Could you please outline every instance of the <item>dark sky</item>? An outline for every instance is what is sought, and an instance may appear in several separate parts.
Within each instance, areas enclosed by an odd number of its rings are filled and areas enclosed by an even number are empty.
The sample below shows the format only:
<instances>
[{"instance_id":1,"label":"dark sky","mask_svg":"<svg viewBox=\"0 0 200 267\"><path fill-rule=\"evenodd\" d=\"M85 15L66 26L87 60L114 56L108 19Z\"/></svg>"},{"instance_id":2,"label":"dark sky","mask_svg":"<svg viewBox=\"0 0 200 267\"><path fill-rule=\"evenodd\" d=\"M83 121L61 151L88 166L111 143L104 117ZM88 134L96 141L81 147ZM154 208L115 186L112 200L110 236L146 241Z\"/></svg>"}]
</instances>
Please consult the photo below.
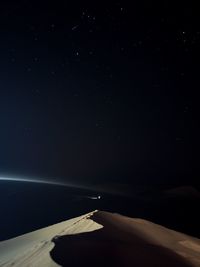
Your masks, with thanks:
<instances>
[{"instance_id":1,"label":"dark sky","mask_svg":"<svg viewBox=\"0 0 200 267\"><path fill-rule=\"evenodd\" d=\"M151 1L138 1L130 7L123 1L115 1L99 4L69 1L16 1L2 0L0 5L0 172L16 175L24 174L32 176L56 177L68 180L95 181L105 182L116 181L133 183L142 182L152 182L169 183L173 181L190 182L196 181L199 174L197 147L199 137L198 124L198 112L199 106L198 93L199 87L200 38L199 15L197 6L180 4L176 6L165 1L152 5Z\"/></svg>"}]
</instances>

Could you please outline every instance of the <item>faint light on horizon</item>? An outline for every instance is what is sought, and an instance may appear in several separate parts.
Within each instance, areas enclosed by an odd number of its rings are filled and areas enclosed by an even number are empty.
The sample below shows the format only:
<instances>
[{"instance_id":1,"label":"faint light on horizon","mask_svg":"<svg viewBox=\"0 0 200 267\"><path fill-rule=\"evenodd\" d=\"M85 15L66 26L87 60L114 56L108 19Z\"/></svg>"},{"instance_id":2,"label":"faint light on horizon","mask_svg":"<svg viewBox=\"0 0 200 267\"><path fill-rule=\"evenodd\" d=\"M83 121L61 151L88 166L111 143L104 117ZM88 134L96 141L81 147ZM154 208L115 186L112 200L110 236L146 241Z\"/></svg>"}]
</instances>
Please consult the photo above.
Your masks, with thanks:
<instances>
[{"instance_id":1,"label":"faint light on horizon","mask_svg":"<svg viewBox=\"0 0 200 267\"><path fill-rule=\"evenodd\" d=\"M53 185L69 187L83 188L87 188L86 187L82 185L72 184L74 183L69 183L61 181L50 180L44 179L40 179L26 178L10 177L0 176L0 181L16 182L20 182L35 183L44 184Z\"/></svg>"}]
</instances>

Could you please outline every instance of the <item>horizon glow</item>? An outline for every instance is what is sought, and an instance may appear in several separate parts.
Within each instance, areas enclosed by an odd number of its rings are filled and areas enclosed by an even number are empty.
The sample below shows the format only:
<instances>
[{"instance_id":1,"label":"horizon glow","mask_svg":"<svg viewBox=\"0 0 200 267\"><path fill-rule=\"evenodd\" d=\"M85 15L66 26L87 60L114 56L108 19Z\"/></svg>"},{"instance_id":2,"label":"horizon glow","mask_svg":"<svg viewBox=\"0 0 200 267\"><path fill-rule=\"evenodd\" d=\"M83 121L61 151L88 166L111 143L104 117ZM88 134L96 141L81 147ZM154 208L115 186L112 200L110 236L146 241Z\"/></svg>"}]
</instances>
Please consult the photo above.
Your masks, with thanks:
<instances>
[{"instance_id":1,"label":"horizon glow","mask_svg":"<svg viewBox=\"0 0 200 267\"><path fill-rule=\"evenodd\" d=\"M89 189L91 190L92 188L88 186L78 185L73 183L69 183L61 181L46 180L38 179L28 178L24 178L10 177L0 176L0 181L16 182L20 182L35 183L44 184L53 185L69 187L73 187L83 189Z\"/></svg>"}]
</instances>

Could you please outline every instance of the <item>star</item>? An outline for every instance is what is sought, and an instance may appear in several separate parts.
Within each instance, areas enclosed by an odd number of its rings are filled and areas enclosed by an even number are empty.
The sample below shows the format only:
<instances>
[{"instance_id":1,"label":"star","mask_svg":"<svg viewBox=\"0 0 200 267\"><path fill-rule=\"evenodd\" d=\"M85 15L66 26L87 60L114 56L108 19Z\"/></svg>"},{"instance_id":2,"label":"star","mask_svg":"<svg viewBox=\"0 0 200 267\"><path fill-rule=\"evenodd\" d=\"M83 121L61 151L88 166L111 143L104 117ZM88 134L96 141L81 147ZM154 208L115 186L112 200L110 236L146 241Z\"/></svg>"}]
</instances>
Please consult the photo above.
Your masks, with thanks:
<instances>
[{"instance_id":1,"label":"star","mask_svg":"<svg viewBox=\"0 0 200 267\"><path fill-rule=\"evenodd\" d=\"M80 25L76 25L72 27L72 31L75 31L79 26Z\"/></svg>"}]
</instances>

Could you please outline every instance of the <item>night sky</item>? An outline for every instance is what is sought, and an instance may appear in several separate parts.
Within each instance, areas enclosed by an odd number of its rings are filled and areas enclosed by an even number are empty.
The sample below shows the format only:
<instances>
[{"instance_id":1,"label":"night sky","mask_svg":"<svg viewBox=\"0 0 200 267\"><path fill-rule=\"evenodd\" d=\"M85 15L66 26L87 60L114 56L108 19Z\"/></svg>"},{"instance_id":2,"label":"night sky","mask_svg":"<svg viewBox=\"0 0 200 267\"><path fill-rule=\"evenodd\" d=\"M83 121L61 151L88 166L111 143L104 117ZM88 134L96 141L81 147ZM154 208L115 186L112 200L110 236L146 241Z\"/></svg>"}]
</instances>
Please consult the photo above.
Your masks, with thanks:
<instances>
[{"instance_id":1,"label":"night sky","mask_svg":"<svg viewBox=\"0 0 200 267\"><path fill-rule=\"evenodd\" d=\"M199 105L198 91L200 87L199 77L200 41L199 12L197 6L180 4L176 6L165 1L152 5L151 1L132 1L132 6L125 5L124 1L101 2L92 4L72 1L14 1L2 0L0 6L0 174L21 175L40 177L53 177L59 179L86 182L115 182L135 184L140 183L196 183L199 175L197 148L199 133L198 127L199 121L198 113Z\"/></svg>"}]
</instances>

